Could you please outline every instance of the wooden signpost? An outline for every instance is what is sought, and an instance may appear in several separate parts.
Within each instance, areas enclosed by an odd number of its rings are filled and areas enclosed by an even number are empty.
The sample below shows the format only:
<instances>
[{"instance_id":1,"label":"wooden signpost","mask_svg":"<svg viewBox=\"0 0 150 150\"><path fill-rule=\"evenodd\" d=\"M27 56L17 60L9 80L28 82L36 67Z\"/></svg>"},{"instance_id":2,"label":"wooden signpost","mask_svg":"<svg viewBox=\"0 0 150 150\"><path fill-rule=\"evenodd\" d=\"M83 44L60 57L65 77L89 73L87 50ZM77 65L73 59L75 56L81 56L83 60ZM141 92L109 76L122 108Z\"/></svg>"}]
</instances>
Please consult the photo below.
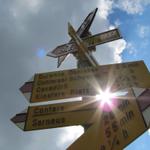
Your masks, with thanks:
<instances>
[{"instance_id":1,"label":"wooden signpost","mask_svg":"<svg viewBox=\"0 0 150 150\"><path fill-rule=\"evenodd\" d=\"M95 47L97 45L116 40L122 38L118 29L114 29L109 31L94 35L90 34L89 29L94 19L97 9L97 8L89 14L76 32L70 23L68 25L68 32L71 37L69 43L59 46L51 52L46 55L58 58L58 65L59 67L68 54L71 53L78 59L79 67L78 69L67 70L43 73L37 73L20 88L20 90L30 103L43 102L64 99L66 100L62 103L30 106L22 112L16 115L11 119L13 123L23 130L26 131L61 127L77 125L88 126L86 129L84 134L80 137L71 145L66 150L121 150L143 133L150 127L150 84L150 76L147 68L143 61L139 61L116 64L112 64L100 66L92 55L92 51ZM122 90L126 90L126 94L119 97L111 98L111 102L115 101L113 109L108 102L96 101L96 95L101 93L99 91L104 91L109 88L111 92L118 92ZM66 98L74 98L77 97L84 97L84 100L79 101L69 102ZM100 106L105 105L110 109L106 110ZM79 64L84 62L86 59L86 64Z\"/></svg>"}]
</instances>

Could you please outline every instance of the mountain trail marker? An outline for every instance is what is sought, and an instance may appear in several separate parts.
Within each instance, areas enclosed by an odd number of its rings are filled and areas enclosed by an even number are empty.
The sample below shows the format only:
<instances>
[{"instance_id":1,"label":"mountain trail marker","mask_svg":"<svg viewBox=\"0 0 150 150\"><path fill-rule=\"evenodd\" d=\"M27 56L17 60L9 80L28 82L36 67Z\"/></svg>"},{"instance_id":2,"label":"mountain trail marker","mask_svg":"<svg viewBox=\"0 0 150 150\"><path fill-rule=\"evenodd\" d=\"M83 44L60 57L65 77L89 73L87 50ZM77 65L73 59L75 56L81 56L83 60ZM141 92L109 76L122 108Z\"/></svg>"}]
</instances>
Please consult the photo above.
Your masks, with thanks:
<instances>
[{"instance_id":1,"label":"mountain trail marker","mask_svg":"<svg viewBox=\"0 0 150 150\"><path fill-rule=\"evenodd\" d=\"M68 54L72 53L77 58L77 69L73 69L60 71L41 73L37 73L31 77L32 78L23 84L20 89L21 92L29 102L36 105L30 106L20 113L17 114L10 120L24 131L30 131L35 130L55 128L68 126L81 125L84 127L85 131L78 139L67 148L67 150L121 150L150 128L150 73L143 61L126 62L122 63L103 65L100 66L92 54L92 52L96 50L96 46L122 38L119 29L114 29L93 35L89 30L98 9L97 8L88 15L77 31L73 27L69 22L68 25L68 33L72 39L68 43L60 45L50 52L48 52L47 56L58 58L58 63L57 67L59 67L65 59ZM35 104L38 102L49 102L53 102L53 104ZM75 101L70 102L71 97L75 99ZM77 100L77 97L82 97L82 100ZM61 99L61 103L57 101Z\"/></svg>"}]
</instances>

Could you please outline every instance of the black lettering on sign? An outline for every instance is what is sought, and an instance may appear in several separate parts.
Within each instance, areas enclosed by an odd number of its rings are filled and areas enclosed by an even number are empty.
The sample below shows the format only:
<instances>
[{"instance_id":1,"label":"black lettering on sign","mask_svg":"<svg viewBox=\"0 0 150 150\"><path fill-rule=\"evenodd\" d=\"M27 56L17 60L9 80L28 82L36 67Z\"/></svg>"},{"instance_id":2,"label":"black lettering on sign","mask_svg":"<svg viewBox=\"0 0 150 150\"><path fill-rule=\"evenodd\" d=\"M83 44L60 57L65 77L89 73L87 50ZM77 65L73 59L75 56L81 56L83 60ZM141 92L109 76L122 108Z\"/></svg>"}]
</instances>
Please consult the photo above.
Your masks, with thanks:
<instances>
[{"instance_id":1,"label":"black lettering on sign","mask_svg":"<svg viewBox=\"0 0 150 150\"><path fill-rule=\"evenodd\" d=\"M116 145L120 145L120 143L119 139L116 139Z\"/></svg>"},{"instance_id":2,"label":"black lettering on sign","mask_svg":"<svg viewBox=\"0 0 150 150\"><path fill-rule=\"evenodd\" d=\"M100 148L100 150L106 150L106 149L105 145L101 145Z\"/></svg>"},{"instance_id":3,"label":"black lettering on sign","mask_svg":"<svg viewBox=\"0 0 150 150\"><path fill-rule=\"evenodd\" d=\"M115 116L113 112L109 112L109 117L111 120L115 119Z\"/></svg>"},{"instance_id":4,"label":"black lettering on sign","mask_svg":"<svg viewBox=\"0 0 150 150\"><path fill-rule=\"evenodd\" d=\"M39 74L38 78L41 79L48 79L48 74Z\"/></svg>"},{"instance_id":5,"label":"black lettering on sign","mask_svg":"<svg viewBox=\"0 0 150 150\"><path fill-rule=\"evenodd\" d=\"M45 115L50 113L63 111L64 110L64 106L49 106L45 107L35 107L35 109L33 111L33 115L36 115L34 116L38 115L45 114Z\"/></svg>"},{"instance_id":6,"label":"black lettering on sign","mask_svg":"<svg viewBox=\"0 0 150 150\"><path fill-rule=\"evenodd\" d=\"M119 145L120 143L119 138L118 140L117 135L115 135L112 140L111 146L110 150L113 150L115 145Z\"/></svg>"},{"instance_id":7,"label":"black lettering on sign","mask_svg":"<svg viewBox=\"0 0 150 150\"><path fill-rule=\"evenodd\" d=\"M124 116L120 119L120 125L121 127L127 124L128 122L134 118L134 113L131 109L131 111L126 112Z\"/></svg>"},{"instance_id":8,"label":"black lettering on sign","mask_svg":"<svg viewBox=\"0 0 150 150\"><path fill-rule=\"evenodd\" d=\"M65 118L53 118L51 119L45 119L43 120L33 119L32 124L33 128L45 126L49 126L54 125L59 126L61 124L65 123Z\"/></svg>"},{"instance_id":9,"label":"black lettering on sign","mask_svg":"<svg viewBox=\"0 0 150 150\"><path fill-rule=\"evenodd\" d=\"M104 122L104 126L105 126L109 125L110 121L109 122L109 118L107 114L104 114L103 117Z\"/></svg>"},{"instance_id":10,"label":"black lettering on sign","mask_svg":"<svg viewBox=\"0 0 150 150\"><path fill-rule=\"evenodd\" d=\"M40 93L36 94L35 98L36 96L36 99L46 99L54 97L60 97L65 96L65 93L63 92L54 92L52 93Z\"/></svg>"},{"instance_id":11,"label":"black lettering on sign","mask_svg":"<svg viewBox=\"0 0 150 150\"><path fill-rule=\"evenodd\" d=\"M70 92L71 95L92 95L93 94L92 91L91 92L88 88L86 89L71 89Z\"/></svg>"},{"instance_id":12,"label":"black lettering on sign","mask_svg":"<svg viewBox=\"0 0 150 150\"><path fill-rule=\"evenodd\" d=\"M118 125L117 121L115 119L112 123L112 128L114 132L117 132L119 128Z\"/></svg>"},{"instance_id":13,"label":"black lettering on sign","mask_svg":"<svg viewBox=\"0 0 150 150\"><path fill-rule=\"evenodd\" d=\"M112 134L112 132L117 132L119 128L117 121L114 120L111 124L111 126L108 126L105 130L105 136L108 138L110 138Z\"/></svg>"},{"instance_id":14,"label":"black lettering on sign","mask_svg":"<svg viewBox=\"0 0 150 150\"><path fill-rule=\"evenodd\" d=\"M107 138L110 138L111 136L111 128L109 127L108 126L105 130L105 134Z\"/></svg>"},{"instance_id":15,"label":"black lettering on sign","mask_svg":"<svg viewBox=\"0 0 150 150\"><path fill-rule=\"evenodd\" d=\"M121 111L124 111L128 106L130 104L129 100L122 100L119 106L118 105L118 109Z\"/></svg>"},{"instance_id":16,"label":"black lettering on sign","mask_svg":"<svg viewBox=\"0 0 150 150\"><path fill-rule=\"evenodd\" d=\"M128 133L126 129L122 129L122 134L124 139L127 139L129 135L128 134Z\"/></svg>"}]
</instances>

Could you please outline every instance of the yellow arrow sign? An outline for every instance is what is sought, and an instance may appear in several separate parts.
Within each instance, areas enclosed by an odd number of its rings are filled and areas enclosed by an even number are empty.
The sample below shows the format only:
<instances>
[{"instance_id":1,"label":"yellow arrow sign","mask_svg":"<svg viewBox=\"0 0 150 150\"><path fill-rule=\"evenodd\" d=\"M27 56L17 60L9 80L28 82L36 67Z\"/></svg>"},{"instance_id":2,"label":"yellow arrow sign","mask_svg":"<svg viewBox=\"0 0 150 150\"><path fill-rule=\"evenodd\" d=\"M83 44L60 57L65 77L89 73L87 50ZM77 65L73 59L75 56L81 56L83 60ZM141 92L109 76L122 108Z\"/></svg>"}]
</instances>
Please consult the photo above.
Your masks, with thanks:
<instances>
[{"instance_id":1,"label":"yellow arrow sign","mask_svg":"<svg viewBox=\"0 0 150 150\"><path fill-rule=\"evenodd\" d=\"M87 68L77 69L61 71L45 73L40 73L35 75L32 88L30 100L32 102L40 102L44 101L62 99L75 97L88 96L92 96L98 94L101 89L110 88L114 91L130 87L137 87L146 88L150 87L150 81L149 72L146 67L143 61L136 61L138 62L133 62L118 64L107 65L101 66L95 68L91 67Z\"/></svg>"},{"instance_id":2,"label":"yellow arrow sign","mask_svg":"<svg viewBox=\"0 0 150 150\"><path fill-rule=\"evenodd\" d=\"M89 62L90 65L94 67L98 66L98 64L96 60L95 61L94 57L91 57L93 56L89 54L87 46L86 46L80 37L79 37L74 29L70 23L68 23L68 32L71 37L75 42L79 48L80 51L81 49L81 53L79 50L79 54L83 53L81 54L86 57L86 58Z\"/></svg>"},{"instance_id":3,"label":"yellow arrow sign","mask_svg":"<svg viewBox=\"0 0 150 150\"><path fill-rule=\"evenodd\" d=\"M87 100L86 101L72 102L66 103L52 104L46 105L34 106L28 107L27 116L25 125L25 129L26 131L31 130L43 129L60 127L67 126L85 124L91 124L95 118L94 116L93 118L95 112L99 105L99 101Z\"/></svg>"},{"instance_id":4,"label":"yellow arrow sign","mask_svg":"<svg viewBox=\"0 0 150 150\"><path fill-rule=\"evenodd\" d=\"M112 29L114 30L110 30L105 32L90 36L83 38L82 39L85 45L89 48L90 48L97 45L104 44L104 43L109 42L120 39L122 38L120 34L119 29ZM78 51L78 47L76 45L74 41L71 41L71 42L57 46L53 51L48 52L47 56L56 57L56 58L62 56L67 55L65 54L73 53Z\"/></svg>"},{"instance_id":5,"label":"yellow arrow sign","mask_svg":"<svg viewBox=\"0 0 150 150\"><path fill-rule=\"evenodd\" d=\"M126 98L118 101L118 107L111 112L102 112L102 110L99 110L100 113L96 113L98 114L97 120L85 133L70 146L67 150L84 150L82 149L91 150L121 150L136 138L144 132L145 132L147 128L142 116L141 111L140 113L139 108L133 94L130 91Z\"/></svg>"},{"instance_id":6,"label":"yellow arrow sign","mask_svg":"<svg viewBox=\"0 0 150 150\"><path fill-rule=\"evenodd\" d=\"M91 119L94 115L96 111L97 110L91 109L93 110L89 109L88 110L76 111L60 113L53 114L35 115L28 115L27 118L25 126L25 131L41 129L53 128L60 127L68 126L89 124L93 123L93 119ZM32 110L29 109L29 114Z\"/></svg>"}]
</instances>

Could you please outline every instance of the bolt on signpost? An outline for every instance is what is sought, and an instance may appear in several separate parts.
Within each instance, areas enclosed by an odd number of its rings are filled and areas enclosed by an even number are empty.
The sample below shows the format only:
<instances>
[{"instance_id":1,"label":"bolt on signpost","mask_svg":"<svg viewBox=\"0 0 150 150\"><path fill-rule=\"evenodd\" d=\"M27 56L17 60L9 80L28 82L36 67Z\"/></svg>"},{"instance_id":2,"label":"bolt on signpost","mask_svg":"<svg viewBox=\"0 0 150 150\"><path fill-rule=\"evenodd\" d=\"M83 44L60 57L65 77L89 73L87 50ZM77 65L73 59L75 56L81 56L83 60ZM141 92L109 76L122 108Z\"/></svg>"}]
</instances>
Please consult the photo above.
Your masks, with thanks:
<instances>
[{"instance_id":1,"label":"bolt on signpost","mask_svg":"<svg viewBox=\"0 0 150 150\"><path fill-rule=\"evenodd\" d=\"M73 27L69 22L68 25L68 33L72 39L68 43L58 46L46 55L57 58L58 58L58 68L70 52L77 58L77 69L40 73L35 74L32 78L23 84L20 89L22 93L30 103L44 102L53 100L67 99L62 103L30 106L20 113L17 114L11 119L18 127L24 131L28 131L54 128L77 125L81 125L86 129L83 135L82 135L72 144L66 150L121 150L133 141L148 129L150 124L150 97L149 99L150 91L150 79L149 72L143 61L139 61L116 64L102 65L100 66L91 53L96 50L96 45L104 44L104 43L120 39L122 38L120 34L119 29L115 29L94 35L93 36L89 30L97 11L96 7L86 18L77 31ZM108 98L108 93L103 98L106 100L96 101L96 95L100 94L102 100L102 91L107 90L108 86L113 95L115 93L115 97ZM71 102L67 101L68 98L75 98L77 97L82 97L81 101L75 101Z\"/></svg>"}]
</instances>

